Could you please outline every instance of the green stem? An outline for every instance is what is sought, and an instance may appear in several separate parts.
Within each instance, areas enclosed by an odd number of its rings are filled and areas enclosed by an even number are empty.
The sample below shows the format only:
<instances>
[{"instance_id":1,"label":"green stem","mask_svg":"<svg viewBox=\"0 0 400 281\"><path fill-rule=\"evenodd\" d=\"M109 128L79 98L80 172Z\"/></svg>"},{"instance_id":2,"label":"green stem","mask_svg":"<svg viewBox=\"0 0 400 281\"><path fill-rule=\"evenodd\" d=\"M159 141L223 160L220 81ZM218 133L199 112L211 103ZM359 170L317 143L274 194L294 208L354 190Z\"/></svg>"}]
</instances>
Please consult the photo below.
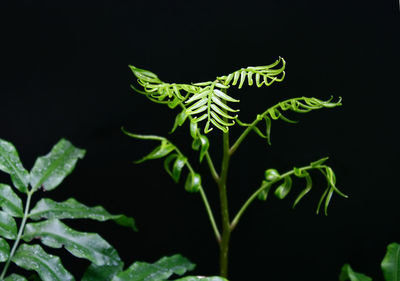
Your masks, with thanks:
<instances>
[{"instance_id":1,"label":"green stem","mask_svg":"<svg viewBox=\"0 0 400 281\"><path fill-rule=\"evenodd\" d=\"M18 246L23 233L24 228L27 220L30 207L30 204L32 196L34 192L31 190L32 191L28 191L24 214L16 239L14 243L8 259L6 263L0 276L0 280L3 280L7 271L11 261Z\"/></svg>"},{"instance_id":2,"label":"green stem","mask_svg":"<svg viewBox=\"0 0 400 281\"><path fill-rule=\"evenodd\" d=\"M208 150L205 155L208 165L210 169L210 172L213 178L217 184L218 184L220 177L217 172L214 165L212 160L208 152Z\"/></svg>"},{"instance_id":3,"label":"green stem","mask_svg":"<svg viewBox=\"0 0 400 281\"><path fill-rule=\"evenodd\" d=\"M253 128L253 127L257 125L260 120L258 120L256 119L250 126L246 128L236 141L232 146L229 151L231 156L232 155L234 154L234 153L245 138L250 132Z\"/></svg>"},{"instance_id":4,"label":"green stem","mask_svg":"<svg viewBox=\"0 0 400 281\"><path fill-rule=\"evenodd\" d=\"M222 161L221 174L218 185L219 189L220 201L221 210L222 226L222 235L220 245L220 276L227 278L228 276L228 260L229 244L231 232L229 213L227 193L227 189L226 185L229 165L230 156L229 149L229 132L223 134L223 157Z\"/></svg>"},{"instance_id":5,"label":"green stem","mask_svg":"<svg viewBox=\"0 0 400 281\"><path fill-rule=\"evenodd\" d=\"M217 241L220 241L221 239L221 235L216 224L215 219L208 200L206 195L202 186L200 186L199 190L209 218L211 224ZM194 174L195 173L193 168L189 162L187 161L186 160L186 165L190 172L190 173ZM181 151L174 145L175 149L175 151L183 157L183 155ZM170 143L173 145L171 142Z\"/></svg>"},{"instance_id":6,"label":"green stem","mask_svg":"<svg viewBox=\"0 0 400 281\"><path fill-rule=\"evenodd\" d=\"M270 182L266 182L251 195L243 205L236 215L232 221L231 226L232 231L237 225L241 217L246 210L253 201L257 198L258 194L268 187L272 185L286 177L291 175L294 174L294 170L291 170L281 175L274 180ZM307 170L316 168L310 165L300 168L302 170Z\"/></svg>"}]
</instances>

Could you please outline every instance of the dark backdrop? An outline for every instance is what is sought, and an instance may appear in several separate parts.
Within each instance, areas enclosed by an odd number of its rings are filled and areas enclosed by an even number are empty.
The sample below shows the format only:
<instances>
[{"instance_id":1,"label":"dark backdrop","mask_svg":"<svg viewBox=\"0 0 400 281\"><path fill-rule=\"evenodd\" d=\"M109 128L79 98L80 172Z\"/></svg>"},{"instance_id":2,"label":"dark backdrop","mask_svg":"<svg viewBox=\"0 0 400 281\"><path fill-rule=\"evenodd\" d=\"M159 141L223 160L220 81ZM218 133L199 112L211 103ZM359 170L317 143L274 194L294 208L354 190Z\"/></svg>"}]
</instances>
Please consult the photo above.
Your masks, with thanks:
<instances>
[{"instance_id":1,"label":"dark backdrop","mask_svg":"<svg viewBox=\"0 0 400 281\"><path fill-rule=\"evenodd\" d=\"M277 121L272 124L272 148L253 134L233 158L230 182L231 210L235 211L261 180L264 169L272 167L284 170L327 156L331 157L329 162L336 172L340 189L349 195L349 200L334 195L328 216L315 216L315 208L324 183L318 176L313 190L295 210L290 209L293 197L283 201L271 197L267 203L256 202L243 218L232 238L230 274L236 280L336 280L342 264L349 262L354 268L379 280L383 280L379 266L389 242L400 241L398 163L399 51L399 3L394 0L376 1L274 1L212 2L170 1L0 1L1 34L0 137L16 144L26 168L31 168L37 156L46 154L62 136L88 151L86 156L58 189L47 194L58 200L74 197L90 206L101 204L113 213L123 213L135 217L140 231L136 233L110 223L72 223L78 229L98 232L115 246L128 265L135 260L154 261L164 255L181 253L198 264L195 274L217 274L217 247L199 196L186 193L181 184L176 185L163 170L161 161L133 166L132 160L139 158L152 148L152 144L130 139L120 132L121 125L134 132L167 135L175 117L168 108L152 103L128 87L136 81L127 66L131 64L154 71L163 81L190 82L209 80L245 66L270 64L281 55L287 62L285 82L261 89L247 87L230 93L241 99L242 119L250 121L253 116L282 99L306 95L324 99L334 95L343 97L343 108L324 110L297 117L302 122L293 125ZM190 157L190 138L186 137L187 128L180 128L172 138ZM78 277L88 263L67 258L65 263ZM204 179L204 187L215 203L216 188L209 179ZM210 134L212 152L219 154L220 136ZM8 176L1 174L1 182L9 182ZM199 170L207 172L206 167L196 165Z\"/></svg>"}]
</instances>

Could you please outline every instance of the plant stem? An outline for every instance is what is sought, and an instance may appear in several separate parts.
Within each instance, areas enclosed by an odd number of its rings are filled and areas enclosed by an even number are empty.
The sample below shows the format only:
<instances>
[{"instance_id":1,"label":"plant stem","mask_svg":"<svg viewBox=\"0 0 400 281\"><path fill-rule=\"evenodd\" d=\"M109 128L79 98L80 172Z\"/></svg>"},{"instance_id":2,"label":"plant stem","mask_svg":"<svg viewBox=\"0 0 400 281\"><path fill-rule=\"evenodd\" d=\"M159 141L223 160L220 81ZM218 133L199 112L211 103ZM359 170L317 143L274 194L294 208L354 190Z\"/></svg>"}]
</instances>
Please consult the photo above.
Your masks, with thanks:
<instances>
[{"instance_id":1,"label":"plant stem","mask_svg":"<svg viewBox=\"0 0 400 281\"><path fill-rule=\"evenodd\" d=\"M227 189L226 185L229 165L230 156L229 149L229 132L223 134L223 155L221 171L220 176L218 183L220 199L221 214L222 224L222 235L220 245L220 276L227 278L228 276L228 260L229 244L231 232L229 213L227 193Z\"/></svg>"},{"instance_id":2,"label":"plant stem","mask_svg":"<svg viewBox=\"0 0 400 281\"><path fill-rule=\"evenodd\" d=\"M219 176L215 168L212 160L208 152L207 151L205 155L209 168L210 168L210 172L213 178L218 185L219 177Z\"/></svg>"},{"instance_id":3,"label":"plant stem","mask_svg":"<svg viewBox=\"0 0 400 281\"><path fill-rule=\"evenodd\" d=\"M30 204L32 196L34 192L31 190L32 191L28 191L26 204L25 206L24 215L18 232L17 237L14 243L8 259L6 263L0 276L0 280L3 280L7 271L11 261L18 246L23 233L24 228L27 220L30 207Z\"/></svg>"}]
</instances>

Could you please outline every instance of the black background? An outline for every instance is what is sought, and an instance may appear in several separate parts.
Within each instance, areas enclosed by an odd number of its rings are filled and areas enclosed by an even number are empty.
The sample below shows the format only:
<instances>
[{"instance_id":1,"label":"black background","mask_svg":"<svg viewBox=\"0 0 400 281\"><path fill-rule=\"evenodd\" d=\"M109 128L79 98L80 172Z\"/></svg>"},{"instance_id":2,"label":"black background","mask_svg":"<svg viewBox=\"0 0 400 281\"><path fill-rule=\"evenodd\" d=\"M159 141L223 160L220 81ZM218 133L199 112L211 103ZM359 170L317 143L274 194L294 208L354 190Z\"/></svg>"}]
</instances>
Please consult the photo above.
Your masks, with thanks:
<instances>
[{"instance_id":1,"label":"black background","mask_svg":"<svg viewBox=\"0 0 400 281\"><path fill-rule=\"evenodd\" d=\"M285 82L261 89L247 87L229 92L241 100L241 119L249 122L258 113L281 100L302 95L324 99L332 95L343 98L343 107L296 116L301 121L297 126L275 120L272 129L272 148L252 133L233 158L229 182L232 214L258 185L266 168L274 167L282 171L328 156L337 176L339 188L349 195L349 200L334 195L328 217L315 215L315 208L324 183L317 173L314 189L295 210L290 209L295 194L283 202L271 197L266 203L254 202L232 236L230 268L231 280L336 280L341 266L346 262L377 280L383 280L379 265L390 242L400 241L398 165L399 149L398 127L400 46L399 3L393 0L375 1L245 1L241 2L141 1L27 1L1 1L0 6L1 32L0 137L14 143L26 168L31 168L37 156L44 155L62 136L87 151L86 156L59 188L46 195L58 200L73 197L91 206L101 204L114 213L124 213L135 218L140 231L135 233L111 223L67 222L80 230L98 232L116 247L126 264L139 260L152 262L164 255L181 253L197 264L196 274L213 275L218 273L218 249L199 196L186 193L181 184L176 185L163 170L161 160L133 166L132 160L140 158L156 144L131 139L121 133L121 125L134 132L167 135L176 116L168 108L152 103L128 87L136 81L127 66L131 64L156 72L163 81L188 83L208 80L249 65L266 65L281 56L287 61ZM187 127L182 127L170 138L189 155L198 170L207 173L207 168L196 163L196 155L191 152ZM66 255L64 263L78 278L88 264ZM221 138L213 132L210 136L215 162L219 159ZM204 177L204 186L212 202L216 202L216 188L210 179ZM8 176L1 174L0 181L9 183ZM232 135L236 137L240 131L232 130ZM302 187L304 183L296 181L295 186Z\"/></svg>"}]
</instances>

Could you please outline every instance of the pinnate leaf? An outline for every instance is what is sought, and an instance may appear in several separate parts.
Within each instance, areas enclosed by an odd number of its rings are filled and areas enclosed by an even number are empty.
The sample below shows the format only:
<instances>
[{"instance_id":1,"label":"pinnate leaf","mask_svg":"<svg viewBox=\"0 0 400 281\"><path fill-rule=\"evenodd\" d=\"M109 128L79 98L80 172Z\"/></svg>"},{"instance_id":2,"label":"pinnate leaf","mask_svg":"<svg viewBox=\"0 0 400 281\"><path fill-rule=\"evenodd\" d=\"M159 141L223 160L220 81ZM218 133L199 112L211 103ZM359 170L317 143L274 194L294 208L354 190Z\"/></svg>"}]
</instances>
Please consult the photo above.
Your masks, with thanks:
<instances>
[{"instance_id":1,"label":"pinnate leaf","mask_svg":"<svg viewBox=\"0 0 400 281\"><path fill-rule=\"evenodd\" d=\"M22 217L23 213L22 202L18 195L14 193L10 186L4 184L0 184L0 207L7 213L12 216L17 217Z\"/></svg>"},{"instance_id":2,"label":"pinnate leaf","mask_svg":"<svg viewBox=\"0 0 400 281\"><path fill-rule=\"evenodd\" d=\"M58 220L56 219L49 220L37 223L30 223L26 225L23 238L26 242L28 242L38 237L44 245L55 248L61 248L62 246L74 256L87 259L97 265L115 265L119 263L120 259L115 249L107 242L97 234L91 233L80 232L73 230Z\"/></svg>"},{"instance_id":3,"label":"pinnate leaf","mask_svg":"<svg viewBox=\"0 0 400 281\"><path fill-rule=\"evenodd\" d=\"M27 170L26 171L21 162L17 151L11 143L4 140L0 139L0 170L9 174L10 174L12 181L14 185L19 191L23 192L27 192L27 188L29 183L29 174Z\"/></svg>"},{"instance_id":4,"label":"pinnate leaf","mask_svg":"<svg viewBox=\"0 0 400 281\"><path fill-rule=\"evenodd\" d=\"M160 281L168 279L171 275L175 274L182 275L187 271L194 269L195 265L185 258L180 255L175 255L170 257L164 257L158 261L152 264L143 262L136 262L133 264L125 271L120 273L113 278L112 281Z\"/></svg>"},{"instance_id":5,"label":"pinnate leaf","mask_svg":"<svg viewBox=\"0 0 400 281\"><path fill-rule=\"evenodd\" d=\"M3 237L7 239L15 239L17 235L17 228L15 220L10 215L3 211L0 211L0 237Z\"/></svg>"},{"instance_id":6,"label":"pinnate leaf","mask_svg":"<svg viewBox=\"0 0 400 281\"><path fill-rule=\"evenodd\" d=\"M342 267L341 272L339 277L339 281L372 281L372 279L364 274L355 272L350 266L349 264L346 264Z\"/></svg>"},{"instance_id":7,"label":"pinnate leaf","mask_svg":"<svg viewBox=\"0 0 400 281\"><path fill-rule=\"evenodd\" d=\"M46 253L39 245L35 245L31 246L26 244L22 244L18 249L12 259L12 261L22 268L29 270L33 270L37 272L43 281L62 281L75 280L73 276L64 268L60 260L60 258Z\"/></svg>"},{"instance_id":8,"label":"pinnate leaf","mask_svg":"<svg viewBox=\"0 0 400 281\"><path fill-rule=\"evenodd\" d=\"M4 262L9 258L10 250L9 243L8 245L7 241L2 238L0 238L0 262Z\"/></svg>"},{"instance_id":9,"label":"pinnate leaf","mask_svg":"<svg viewBox=\"0 0 400 281\"><path fill-rule=\"evenodd\" d=\"M386 254L381 264L382 271L386 281L399 281L400 279L400 245L396 243L392 243L388 245Z\"/></svg>"},{"instance_id":10,"label":"pinnate leaf","mask_svg":"<svg viewBox=\"0 0 400 281\"><path fill-rule=\"evenodd\" d=\"M51 190L57 187L67 175L71 173L75 166L78 159L84 158L85 150L77 148L68 141L62 138L52 149L48 154L37 159L31 172L31 184L34 190L36 190L40 187L42 187L46 190Z\"/></svg>"},{"instance_id":11,"label":"pinnate leaf","mask_svg":"<svg viewBox=\"0 0 400 281\"><path fill-rule=\"evenodd\" d=\"M56 202L51 199L45 198L37 202L36 206L30 211L29 217L34 220L38 220L43 218L50 219L91 219L95 220L100 221L112 220L121 225L129 227L136 231L135 222L133 218L127 217L124 215L113 215L108 212L101 206L89 207L79 202L73 198L71 198L63 202Z\"/></svg>"}]
</instances>

